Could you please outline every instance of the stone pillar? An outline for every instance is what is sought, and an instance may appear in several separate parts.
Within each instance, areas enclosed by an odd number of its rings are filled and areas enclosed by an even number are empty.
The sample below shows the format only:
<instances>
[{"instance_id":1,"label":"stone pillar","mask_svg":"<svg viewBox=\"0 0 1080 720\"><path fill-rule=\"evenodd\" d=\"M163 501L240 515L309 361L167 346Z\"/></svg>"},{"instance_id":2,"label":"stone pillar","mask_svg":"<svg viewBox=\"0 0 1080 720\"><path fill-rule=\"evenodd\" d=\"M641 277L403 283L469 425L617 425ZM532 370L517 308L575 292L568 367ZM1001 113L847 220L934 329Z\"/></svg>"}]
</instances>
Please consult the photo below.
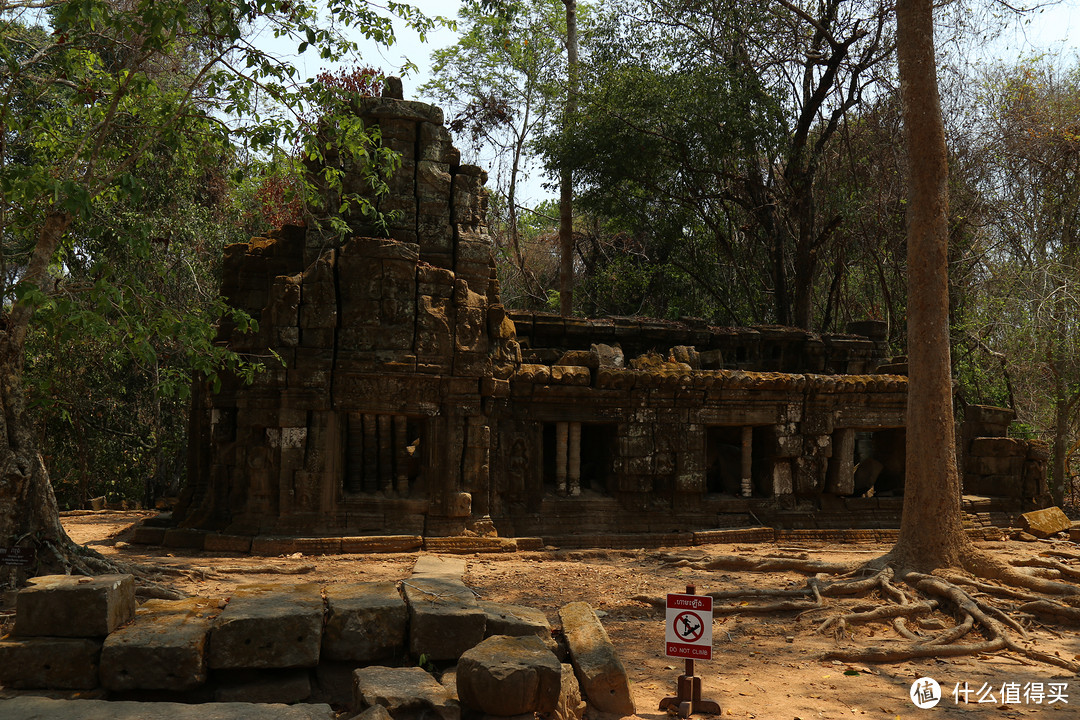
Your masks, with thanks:
<instances>
[{"instance_id":1,"label":"stone pillar","mask_svg":"<svg viewBox=\"0 0 1080 720\"><path fill-rule=\"evenodd\" d=\"M376 416L372 414L363 414L363 421L363 492L374 493L378 491L378 433Z\"/></svg>"},{"instance_id":2,"label":"stone pillar","mask_svg":"<svg viewBox=\"0 0 1080 720\"><path fill-rule=\"evenodd\" d=\"M567 471L568 439L569 427L567 422L558 422L556 425L556 456L555 460L556 482L556 490L559 495L566 495L567 491Z\"/></svg>"},{"instance_id":3,"label":"stone pillar","mask_svg":"<svg viewBox=\"0 0 1080 720\"><path fill-rule=\"evenodd\" d=\"M377 420L377 434L379 453L379 482L380 490L387 494L391 493L393 489L393 438L391 416L387 415L378 415Z\"/></svg>"},{"instance_id":4,"label":"stone pillar","mask_svg":"<svg viewBox=\"0 0 1080 720\"><path fill-rule=\"evenodd\" d=\"M581 422L573 422L569 423L568 446L568 466L569 494L572 496L579 496L581 492L580 483L580 466Z\"/></svg>"},{"instance_id":5,"label":"stone pillar","mask_svg":"<svg viewBox=\"0 0 1080 720\"><path fill-rule=\"evenodd\" d=\"M752 467L752 449L753 426L745 426L742 428L741 447L741 488L743 497L751 497L753 490Z\"/></svg>"},{"instance_id":6,"label":"stone pillar","mask_svg":"<svg viewBox=\"0 0 1080 720\"><path fill-rule=\"evenodd\" d=\"M838 495L851 495L855 492L854 477L855 429L851 428L840 428L835 431L833 439L833 452L829 460L826 491Z\"/></svg>"},{"instance_id":7,"label":"stone pillar","mask_svg":"<svg viewBox=\"0 0 1080 720\"><path fill-rule=\"evenodd\" d=\"M393 445L395 456L395 487L397 495L404 497L409 494L408 474L409 458L408 454L407 421L406 416L397 415L393 417Z\"/></svg>"}]
</instances>

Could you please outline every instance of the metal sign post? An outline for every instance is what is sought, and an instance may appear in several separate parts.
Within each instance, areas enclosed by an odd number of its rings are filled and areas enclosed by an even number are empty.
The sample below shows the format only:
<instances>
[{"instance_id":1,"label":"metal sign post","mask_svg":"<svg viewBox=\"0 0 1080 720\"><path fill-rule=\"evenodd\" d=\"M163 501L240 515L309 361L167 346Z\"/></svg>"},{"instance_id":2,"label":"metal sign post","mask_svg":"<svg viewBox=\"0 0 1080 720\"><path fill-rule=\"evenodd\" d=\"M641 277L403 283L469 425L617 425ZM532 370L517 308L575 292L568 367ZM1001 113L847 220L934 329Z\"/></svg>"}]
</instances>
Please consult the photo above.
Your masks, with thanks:
<instances>
[{"instance_id":1,"label":"metal sign post","mask_svg":"<svg viewBox=\"0 0 1080 720\"><path fill-rule=\"evenodd\" d=\"M665 642L666 656L685 658L685 674L678 677L676 695L663 698L658 706L660 710L677 707L679 717L686 718L693 714L721 714L719 703L701 697L701 678L695 676L694 659L709 660L712 656L712 598L708 596L697 596L695 586L687 585L685 594L668 594L667 599Z\"/></svg>"}]
</instances>

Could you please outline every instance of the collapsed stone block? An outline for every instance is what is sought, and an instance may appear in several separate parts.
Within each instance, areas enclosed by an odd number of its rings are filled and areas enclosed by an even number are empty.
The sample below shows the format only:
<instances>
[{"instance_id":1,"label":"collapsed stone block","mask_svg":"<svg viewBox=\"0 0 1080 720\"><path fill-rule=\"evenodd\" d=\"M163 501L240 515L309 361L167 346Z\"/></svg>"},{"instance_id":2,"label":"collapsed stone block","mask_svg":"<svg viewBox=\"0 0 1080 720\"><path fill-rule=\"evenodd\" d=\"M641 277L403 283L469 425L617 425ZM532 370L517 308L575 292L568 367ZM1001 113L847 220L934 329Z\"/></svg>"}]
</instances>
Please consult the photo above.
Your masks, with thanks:
<instances>
[{"instance_id":1,"label":"collapsed stone block","mask_svg":"<svg viewBox=\"0 0 1080 720\"><path fill-rule=\"evenodd\" d=\"M1059 507L1054 506L1044 509L1025 513L1020 516L1020 524L1021 528L1038 538L1046 538L1059 532L1070 530L1072 522Z\"/></svg>"},{"instance_id":2,"label":"collapsed stone block","mask_svg":"<svg viewBox=\"0 0 1080 720\"><path fill-rule=\"evenodd\" d=\"M415 720L419 718L445 720L460 720L461 715L460 708L447 689L421 668L417 667L395 668L373 666L359 669L354 672L354 710L363 710L378 705L383 706L394 720Z\"/></svg>"},{"instance_id":3,"label":"collapsed stone block","mask_svg":"<svg viewBox=\"0 0 1080 720\"><path fill-rule=\"evenodd\" d=\"M34 637L22 639L0 641L0 686L16 689L44 689L89 690L97 687L99 683L98 670L102 645L100 641L81 638Z\"/></svg>"},{"instance_id":4,"label":"collapsed stone block","mask_svg":"<svg viewBox=\"0 0 1080 720\"><path fill-rule=\"evenodd\" d=\"M36 577L30 580L31 585L21 590L17 596L14 634L18 636L85 637L104 637L133 617L135 612L134 578L130 575L109 574L93 577L56 575Z\"/></svg>"},{"instance_id":5,"label":"collapsed stone block","mask_svg":"<svg viewBox=\"0 0 1080 720\"><path fill-rule=\"evenodd\" d=\"M486 615L486 635L491 636L498 635L515 636L534 635L543 639L549 639L551 635L550 624L545 614L540 610L523 606L485 601L477 601L479 605Z\"/></svg>"},{"instance_id":6,"label":"collapsed stone block","mask_svg":"<svg viewBox=\"0 0 1080 720\"><path fill-rule=\"evenodd\" d=\"M195 597L179 600L149 600L138 608L134 622L119 629L108 636L102 649L101 678L103 686L110 690L129 690L138 689L183 691L197 687L206 682L206 647L213 620L220 611L220 600Z\"/></svg>"},{"instance_id":7,"label":"collapsed stone block","mask_svg":"<svg viewBox=\"0 0 1080 720\"><path fill-rule=\"evenodd\" d=\"M585 602L574 602L562 607L559 612L571 657L571 662L583 693L587 702L598 711L623 716L635 714L635 706L630 693L628 676L606 632L592 608Z\"/></svg>"},{"instance_id":8,"label":"collapsed stone block","mask_svg":"<svg viewBox=\"0 0 1080 720\"><path fill-rule=\"evenodd\" d=\"M486 614L477 604L473 593L459 580L448 578L414 577L404 583L404 590L410 613L410 649L414 656L425 655L428 659L437 661L458 659L462 653L479 643L484 637L486 622Z\"/></svg>"},{"instance_id":9,"label":"collapsed stone block","mask_svg":"<svg viewBox=\"0 0 1080 720\"><path fill-rule=\"evenodd\" d=\"M561 683L561 664L537 636L514 637L498 635L490 637L461 655L457 670L457 691L463 706L493 715L508 716L531 712L548 713L554 710L559 700Z\"/></svg>"},{"instance_id":10,"label":"collapsed stone block","mask_svg":"<svg viewBox=\"0 0 1080 720\"><path fill-rule=\"evenodd\" d=\"M319 586L312 583L293 586L246 585L238 587L223 612L217 618L211 631L208 664L213 669L313 667L318 663L323 623L323 602Z\"/></svg>"},{"instance_id":11,"label":"collapsed stone block","mask_svg":"<svg viewBox=\"0 0 1080 720\"><path fill-rule=\"evenodd\" d=\"M401 656L404 652L408 610L394 583L389 582L330 585L326 590L328 606L322 644L322 657L331 660L366 662Z\"/></svg>"}]
</instances>

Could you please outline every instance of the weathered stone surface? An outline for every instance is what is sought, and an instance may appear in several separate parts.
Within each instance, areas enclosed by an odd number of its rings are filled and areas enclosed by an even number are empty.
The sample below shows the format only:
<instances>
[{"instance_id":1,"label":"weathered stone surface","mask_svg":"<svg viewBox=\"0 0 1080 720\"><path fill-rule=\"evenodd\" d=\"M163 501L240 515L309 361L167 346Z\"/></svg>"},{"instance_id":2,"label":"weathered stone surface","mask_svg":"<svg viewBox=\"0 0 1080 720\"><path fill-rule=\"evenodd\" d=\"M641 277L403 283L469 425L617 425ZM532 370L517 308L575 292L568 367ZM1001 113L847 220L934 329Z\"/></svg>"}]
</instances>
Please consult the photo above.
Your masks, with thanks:
<instances>
[{"instance_id":1,"label":"weathered stone surface","mask_svg":"<svg viewBox=\"0 0 1080 720\"><path fill-rule=\"evenodd\" d=\"M150 718L168 718L172 720L335 720L336 714L329 705L317 704L291 706L242 703L215 703L187 704L172 702L142 702L95 700L60 700L40 697L24 696L0 701L0 716L7 720L41 720L45 718L56 720L146 720Z\"/></svg>"},{"instance_id":2,"label":"weathered stone surface","mask_svg":"<svg viewBox=\"0 0 1080 720\"><path fill-rule=\"evenodd\" d=\"M410 649L414 656L424 655L436 661L457 659L464 652L480 642L484 637L486 622L486 614L476 603L473 593L459 580L444 578L414 576L404 583L404 590L410 613Z\"/></svg>"},{"instance_id":3,"label":"weathered stone surface","mask_svg":"<svg viewBox=\"0 0 1080 720\"><path fill-rule=\"evenodd\" d=\"M134 580L131 575L109 574L93 577L55 575L32 578L31 585L19 591L16 602L16 619L14 634L18 636L91 637L103 637L131 619L135 612Z\"/></svg>"},{"instance_id":4,"label":"weathered stone surface","mask_svg":"<svg viewBox=\"0 0 1080 720\"><path fill-rule=\"evenodd\" d=\"M153 689L182 691L197 687L206 681L206 647L213 619L220 613L221 600L206 598L190 598L181 600L149 600L138 608L134 622L115 631L105 639L101 657L101 684L109 690Z\"/></svg>"},{"instance_id":5,"label":"weathered stone surface","mask_svg":"<svg viewBox=\"0 0 1080 720\"><path fill-rule=\"evenodd\" d=\"M1022 440L1004 437L979 437L972 440L970 448L970 456L996 457L1024 457L1027 453L1027 443Z\"/></svg>"},{"instance_id":6,"label":"weathered stone surface","mask_svg":"<svg viewBox=\"0 0 1080 720\"><path fill-rule=\"evenodd\" d=\"M1025 513L1020 516L1020 527L1038 538L1046 538L1059 532L1069 530L1072 522L1059 507L1054 506L1040 510Z\"/></svg>"},{"instance_id":7,"label":"weathered stone surface","mask_svg":"<svg viewBox=\"0 0 1080 720\"><path fill-rule=\"evenodd\" d=\"M326 588L327 611L322 643L322 657L331 660L348 660L367 662L400 656L404 653L408 615L407 607L397 588L395 582L333 584Z\"/></svg>"},{"instance_id":8,"label":"weathered stone surface","mask_svg":"<svg viewBox=\"0 0 1080 720\"><path fill-rule=\"evenodd\" d=\"M394 720L459 720L461 715L458 703L452 699L448 690L420 667L394 668L373 666L356 670L354 674L354 709L363 710L376 705L384 706Z\"/></svg>"},{"instance_id":9,"label":"weathered stone surface","mask_svg":"<svg viewBox=\"0 0 1080 720\"><path fill-rule=\"evenodd\" d=\"M384 706L380 705L373 705L352 718L352 720L392 720L392 717Z\"/></svg>"},{"instance_id":10,"label":"weathered stone surface","mask_svg":"<svg viewBox=\"0 0 1080 720\"><path fill-rule=\"evenodd\" d=\"M587 706L582 699L580 688L572 665L564 662L561 666L561 678L559 699L556 707L551 716L552 720L582 720Z\"/></svg>"},{"instance_id":11,"label":"weathered stone surface","mask_svg":"<svg viewBox=\"0 0 1080 720\"><path fill-rule=\"evenodd\" d=\"M623 716L634 714L635 708L630 692L628 676L605 630L591 607L585 602L576 602L563 606L559 611L573 666L583 694L587 702L598 711Z\"/></svg>"},{"instance_id":12,"label":"weathered stone surface","mask_svg":"<svg viewBox=\"0 0 1080 720\"><path fill-rule=\"evenodd\" d=\"M502 635L514 636L535 635L543 639L550 638L551 629L550 624L545 614L537 609L517 605L498 603L487 601L477 601L479 605L486 615L486 632L487 636Z\"/></svg>"},{"instance_id":13,"label":"weathered stone surface","mask_svg":"<svg viewBox=\"0 0 1080 720\"><path fill-rule=\"evenodd\" d=\"M457 668L457 692L464 707L495 715L508 716L531 712L548 713L555 709L559 699L561 680L561 666L557 658L548 650L540 639L534 636L514 637L498 635L489 638L462 654Z\"/></svg>"},{"instance_id":14,"label":"weathered stone surface","mask_svg":"<svg viewBox=\"0 0 1080 720\"><path fill-rule=\"evenodd\" d=\"M323 623L323 603L319 586L312 584L290 586L250 585L238 587L224 610L217 618L211 632L208 662L210 668L281 668L314 666L318 663Z\"/></svg>"},{"instance_id":15,"label":"weathered stone surface","mask_svg":"<svg viewBox=\"0 0 1080 720\"><path fill-rule=\"evenodd\" d=\"M89 639L71 638L33 637L22 639L0 640L0 686L18 689L61 689L88 690L97 687L99 683L98 669L102 642ZM0 717L8 718L0 709Z\"/></svg>"},{"instance_id":16,"label":"weathered stone surface","mask_svg":"<svg viewBox=\"0 0 1080 720\"><path fill-rule=\"evenodd\" d=\"M213 695L216 702L273 703L293 704L307 700L311 694L310 672L305 669L287 669L285 670L265 670L229 671L217 674L216 679L218 685Z\"/></svg>"}]
</instances>

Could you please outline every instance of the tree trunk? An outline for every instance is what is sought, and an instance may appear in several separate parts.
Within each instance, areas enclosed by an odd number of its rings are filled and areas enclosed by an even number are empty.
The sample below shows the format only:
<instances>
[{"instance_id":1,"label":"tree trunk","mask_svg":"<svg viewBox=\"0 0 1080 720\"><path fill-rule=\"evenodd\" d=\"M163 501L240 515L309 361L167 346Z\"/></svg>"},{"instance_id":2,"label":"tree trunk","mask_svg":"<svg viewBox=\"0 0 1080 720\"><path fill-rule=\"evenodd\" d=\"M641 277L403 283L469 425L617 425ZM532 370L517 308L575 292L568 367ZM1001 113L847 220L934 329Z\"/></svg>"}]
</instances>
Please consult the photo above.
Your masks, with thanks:
<instances>
[{"instance_id":1,"label":"tree trunk","mask_svg":"<svg viewBox=\"0 0 1080 720\"><path fill-rule=\"evenodd\" d=\"M1068 479L1068 450L1067 435L1069 431L1069 404L1064 396L1063 384L1058 377L1058 395L1055 401L1055 418L1053 452L1053 462L1049 487L1052 502L1058 506L1063 505L1066 484Z\"/></svg>"},{"instance_id":2,"label":"tree trunk","mask_svg":"<svg viewBox=\"0 0 1080 720\"><path fill-rule=\"evenodd\" d=\"M60 522L57 502L33 430L33 423L27 411L23 377L24 363L24 344L33 308L23 303L16 303L9 313L0 318L0 548L31 548L36 559L28 566L0 566L0 587L13 587L36 575L77 572L85 574L110 569L110 565L96 554L79 547L68 537ZM45 219L22 281L43 290L48 280L47 266L71 220L65 213L50 213Z\"/></svg>"},{"instance_id":3,"label":"tree trunk","mask_svg":"<svg viewBox=\"0 0 1080 720\"><path fill-rule=\"evenodd\" d=\"M572 171L564 159L560 174L560 313L563 317L572 315L573 297L573 249L572 204L573 198ZM567 31L568 75L567 100L563 131L568 133L576 110L576 89L578 66L578 43L576 21L577 0L563 0L566 10Z\"/></svg>"},{"instance_id":4,"label":"tree trunk","mask_svg":"<svg viewBox=\"0 0 1080 720\"><path fill-rule=\"evenodd\" d=\"M909 367L905 497L899 539L891 554L906 567L926 570L946 566L959 566L972 547L962 527L961 494L955 454L949 329L947 193L947 157L936 74L931 0L902 0L897 3L897 42L903 112L910 174L907 220L908 248L908 357Z\"/></svg>"}]
</instances>

